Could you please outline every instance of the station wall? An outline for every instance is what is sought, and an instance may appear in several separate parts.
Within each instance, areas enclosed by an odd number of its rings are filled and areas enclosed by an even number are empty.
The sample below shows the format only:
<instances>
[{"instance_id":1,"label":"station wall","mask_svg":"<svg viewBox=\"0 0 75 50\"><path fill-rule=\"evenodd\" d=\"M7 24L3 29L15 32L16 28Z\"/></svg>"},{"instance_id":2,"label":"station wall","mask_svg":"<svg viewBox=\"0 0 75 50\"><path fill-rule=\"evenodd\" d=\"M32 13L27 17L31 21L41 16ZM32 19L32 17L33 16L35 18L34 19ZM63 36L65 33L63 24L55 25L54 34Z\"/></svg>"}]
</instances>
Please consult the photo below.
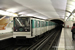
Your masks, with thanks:
<instances>
[{"instance_id":1,"label":"station wall","mask_svg":"<svg viewBox=\"0 0 75 50\"><path fill-rule=\"evenodd\" d=\"M71 28L73 25L74 21L65 21L65 27L67 27Z\"/></svg>"}]
</instances>

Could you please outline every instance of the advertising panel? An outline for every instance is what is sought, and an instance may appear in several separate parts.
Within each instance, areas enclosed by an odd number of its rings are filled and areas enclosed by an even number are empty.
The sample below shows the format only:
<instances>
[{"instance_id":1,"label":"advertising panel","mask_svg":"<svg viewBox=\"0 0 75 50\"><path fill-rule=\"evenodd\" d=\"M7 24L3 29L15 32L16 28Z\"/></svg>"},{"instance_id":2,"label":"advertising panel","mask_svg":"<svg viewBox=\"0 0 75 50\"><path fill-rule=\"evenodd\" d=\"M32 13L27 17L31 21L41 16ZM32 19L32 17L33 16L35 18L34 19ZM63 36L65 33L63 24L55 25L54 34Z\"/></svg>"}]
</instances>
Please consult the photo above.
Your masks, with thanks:
<instances>
[{"instance_id":1,"label":"advertising panel","mask_svg":"<svg viewBox=\"0 0 75 50\"><path fill-rule=\"evenodd\" d=\"M9 22L9 17L8 16L4 17L4 18L0 20L0 30L5 30L7 25Z\"/></svg>"}]
</instances>

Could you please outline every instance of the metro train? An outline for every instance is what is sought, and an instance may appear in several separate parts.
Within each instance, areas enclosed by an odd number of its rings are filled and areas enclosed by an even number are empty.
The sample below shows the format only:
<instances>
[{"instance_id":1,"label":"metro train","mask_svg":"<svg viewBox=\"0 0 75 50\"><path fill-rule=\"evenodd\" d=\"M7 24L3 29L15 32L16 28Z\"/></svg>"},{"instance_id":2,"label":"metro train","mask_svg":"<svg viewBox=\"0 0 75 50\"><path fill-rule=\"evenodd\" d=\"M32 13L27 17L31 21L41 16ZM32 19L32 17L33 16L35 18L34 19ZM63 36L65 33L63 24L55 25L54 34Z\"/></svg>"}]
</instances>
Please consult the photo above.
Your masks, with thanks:
<instances>
[{"instance_id":1,"label":"metro train","mask_svg":"<svg viewBox=\"0 0 75 50\"><path fill-rule=\"evenodd\" d=\"M51 30L51 29L55 28L56 24L55 22L50 21L36 18L32 17L14 17L13 22L13 28L14 26L13 31L13 38L21 37L30 38L35 38L36 36L40 36L41 35L47 31Z\"/></svg>"}]
</instances>

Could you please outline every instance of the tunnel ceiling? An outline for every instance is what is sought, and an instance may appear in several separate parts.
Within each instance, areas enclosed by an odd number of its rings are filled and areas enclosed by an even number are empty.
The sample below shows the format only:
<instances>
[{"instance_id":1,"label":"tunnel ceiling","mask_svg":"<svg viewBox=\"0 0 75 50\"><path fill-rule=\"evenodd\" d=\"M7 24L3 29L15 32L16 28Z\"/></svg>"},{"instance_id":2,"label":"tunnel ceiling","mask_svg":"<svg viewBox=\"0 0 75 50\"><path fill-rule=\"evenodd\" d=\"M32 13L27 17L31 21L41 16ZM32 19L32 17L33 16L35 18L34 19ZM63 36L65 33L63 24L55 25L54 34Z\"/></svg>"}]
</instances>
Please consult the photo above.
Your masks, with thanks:
<instances>
[{"instance_id":1,"label":"tunnel ceiling","mask_svg":"<svg viewBox=\"0 0 75 50\"><path fill-rule=\"evenodd\" d=\"M56 19L52 19L54 20L50 20L52 21L59 24L63 24L64 22L63 21Z\"/></svg>"}]
</instances>

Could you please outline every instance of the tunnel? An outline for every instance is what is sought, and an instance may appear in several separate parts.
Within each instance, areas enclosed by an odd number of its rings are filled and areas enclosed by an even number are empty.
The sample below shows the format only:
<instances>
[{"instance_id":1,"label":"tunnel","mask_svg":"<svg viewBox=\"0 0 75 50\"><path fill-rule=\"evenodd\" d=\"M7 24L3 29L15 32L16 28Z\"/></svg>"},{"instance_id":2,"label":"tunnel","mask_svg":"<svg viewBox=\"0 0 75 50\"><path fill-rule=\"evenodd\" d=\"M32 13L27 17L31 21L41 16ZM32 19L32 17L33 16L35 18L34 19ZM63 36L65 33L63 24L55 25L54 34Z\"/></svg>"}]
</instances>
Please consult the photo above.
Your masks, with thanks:
<instances>
[{"instance_id":1,"label":"tunnel","mask_svg":"<svg viewBox=\"0 0 75 50\"><path fill-rule=\"evenodd\" d=\"M64 24L64 22L58 19L52 19L54 20L50 20L58 24Z\"/></svg>"},{"instance_id":2,"label":"tunnel","mask_svg":"<svg viewBox=\"0 0 75 50\"><path fill-rule=\"evenodd\" d=\"M58 19L52 19L54 20L50 20L52 21L58 24L56 25L59 27L64 27L65 26L63 21Z\"/></svg>"}]
</instances>

